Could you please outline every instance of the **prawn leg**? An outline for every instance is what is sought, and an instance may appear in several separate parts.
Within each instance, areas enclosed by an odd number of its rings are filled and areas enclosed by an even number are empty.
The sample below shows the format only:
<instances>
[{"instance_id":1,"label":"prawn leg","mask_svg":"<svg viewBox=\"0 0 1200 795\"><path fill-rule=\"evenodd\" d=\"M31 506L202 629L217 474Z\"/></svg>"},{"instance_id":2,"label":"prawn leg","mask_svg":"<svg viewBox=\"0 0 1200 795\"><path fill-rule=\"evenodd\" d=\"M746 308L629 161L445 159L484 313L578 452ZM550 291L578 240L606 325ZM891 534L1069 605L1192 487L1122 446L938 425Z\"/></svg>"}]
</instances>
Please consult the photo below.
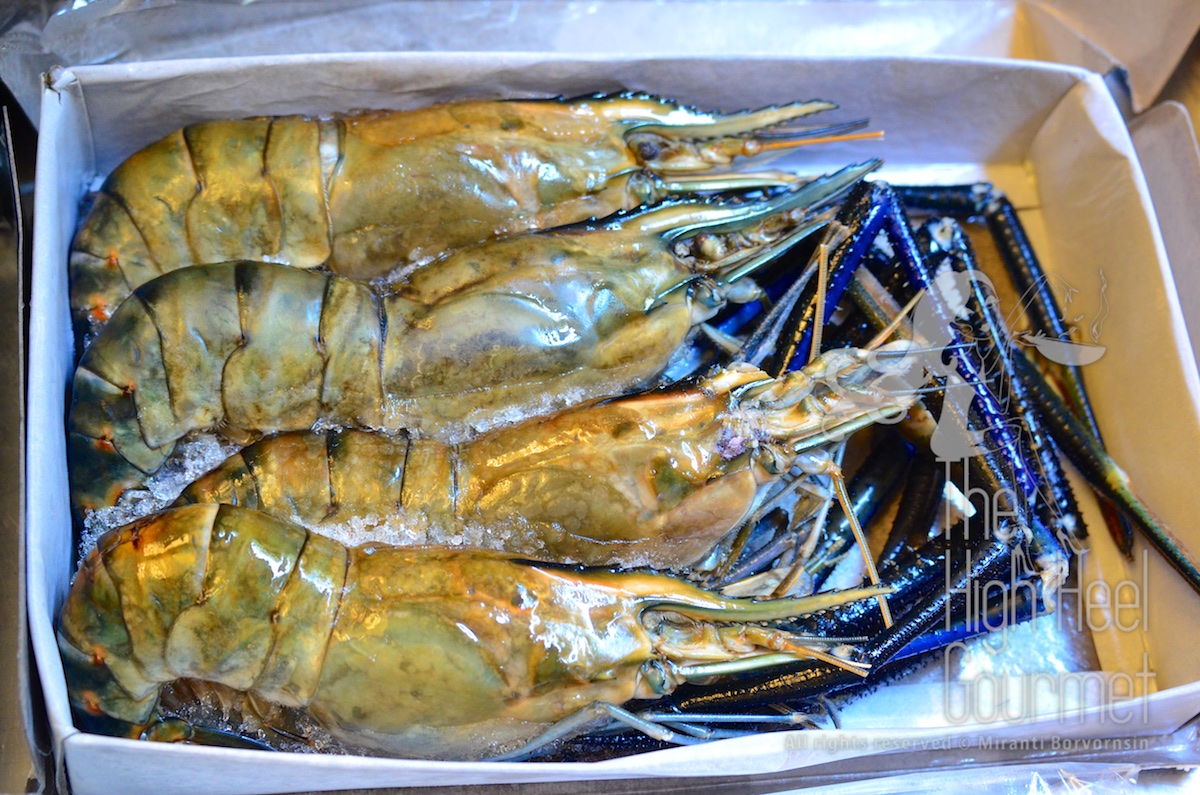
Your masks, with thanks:
<instances>
[{"instance_id":1,"label":"prawn leg","mask_svg":"<svg viewBox=\"0 0 1200 795\"><path fill-rule=\"evenodd\" d=\"M1006 479L1012 486L996 496L1010 502L1011 515L1022 516L1021 523L1028 535L1029 546L1050 594L1064 577L1068 554L1037 516L1029 512L1039 490L1039 481L1024 454L1021 440L1013 430L1001 403L989 386L975 348L966 345L952 320L958 308L936 300L930 302L937 322L947 335L948 343L960 351L954 358L957 374L965 383L974 385L973 396L967 413L978 415L978 423L967 423L972 427L983 427L992 450L1002 452L1012 478ZM876 184L863 188L875 195L872 205L885 208L883 226L915 289L925 291L925 295L938 295L941 287L938 281L947 278L933 271L926 262L908 224L902 208L890 186ZM1000 463L991 464L987 449L978 449L970 461L971 468L981 467L993 484L1002 487L1007 483L998 479ZM964 439L969 428L960 428L960 433ZM960 422L966 419L957 413L951 413Z\"/></svg>"},{"instance_id":2,"label":"prawn leg","mask_svg":"<svg viewBox=\"0 0 1200 795\"><path fill-rule=\"evenodd\" d=\"M943 621L952 604L963 601L974 583L993 580L1007 581L1006 570L1011 564L1011 557L1018 544L1018 534L1005 541L996 538L976 554L970 552L956 565L949 586L930 593L904 613L900 621L860 648L858 659L873 666L868 682L887 673L887 664L918 638ZM719 689L680 688L670 704L684 714L690 711L728 711L768 704L796 702L819 697L862 682L861 678L840 668L819 663L798 663L794 668L765 677L753 678ZM945 585L945 570L935 565L934 578Z\"/></svg>"},{"instance_id":3,"label":"prawn leg","mask_svg":"<svg viewBox=\"0 0 1200 795\"><path fill-rule=\"evenodd\" d=\"M909 464L909 446L890 433L891 438L878 444L850 481L848 488L854 513L864 525L869 524L899 487L903 473ZM815 589L820 590L833 568L832 563L846 554L849 543L853 538L845 511L839 504L837 513L832 517L832 531L817 549L811 560L805 562L804 567L813 577Z\"/></svg>"},{"instance_id":4,"label":"prawn leg","mask_svg":"<svg viewBox=\"0 0 1200 795\"><path fill-rule=\"evenodd\" d=\"M635 730L655 740L678 745L693 744L700 742L687 733L673 731L662 723L644 718L619 706L604 702L595 702L552 725L539 735L520 747L511 751L486 758L490 762L512 762L523 761L541 752L557 743L616 723Z\"/></svg>"}]
</instances>

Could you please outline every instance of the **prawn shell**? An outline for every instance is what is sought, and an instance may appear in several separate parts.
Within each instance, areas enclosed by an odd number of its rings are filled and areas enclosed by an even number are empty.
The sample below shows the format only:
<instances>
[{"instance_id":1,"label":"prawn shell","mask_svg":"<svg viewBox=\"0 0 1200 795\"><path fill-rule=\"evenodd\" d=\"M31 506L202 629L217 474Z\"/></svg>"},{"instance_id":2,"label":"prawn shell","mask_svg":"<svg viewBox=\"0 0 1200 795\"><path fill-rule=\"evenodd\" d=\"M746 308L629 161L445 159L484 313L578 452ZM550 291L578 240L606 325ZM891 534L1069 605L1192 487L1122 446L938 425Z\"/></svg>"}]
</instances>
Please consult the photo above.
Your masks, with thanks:
<instances>
[{"instance_id":1,"label":"prawn shell","mask_svg":"<svg viewBox=\"0 0 1200 795\"><path fill-rule=\"evenodd\" d=\"M94 199L85 222L75 238L70 261L70 302L72 307L87 314L89 319L100 325L108 321L110 315L130 293L133 285L145 283L161 275L162 271L148 249L140 231L122 203L108 194L100 193Z\"/></svg>"},{"instance_id":2,"label":"prawn shell","mask_svg":"<svg viewBox=\"0 0 1200 795\"><path fill-rule=\"evenodd\" d=\"M143 481L146 473L155 471L166 459L170 451L151 447L146 442L138 420L137 406L132 394L114 385L82 366L77 372L74 387L74 400L80 404L79 411L73 411L69 423L69 437L74 448L73 463L80 467L80 477L86 471L93 476L108 471L115 477L134 477ZM81 480L77 484L89 492L88 482Z\"/></svg>"},{"instance_id":3,"label":"prawn shell","mask_svg":"<svg viewBox=\"0 0 1200 795\"><path fill-rule=\"evenodd\" d=\"M588 233L573 229L509 239L463 250L419 275L383 301L387 318L383 362L383 387L391 398L384 427L402 426L401 417L417 417L442 423L465 417L468 424L480 423L503 406L531 406L551 400L577 402L567 395L612 395L614 384L635 385L655 377L692 328L686 290L675 290L650 312L646 303L689 277L687 271L670 256L657 235L617 228ZM480 390L480 373L488 373L489 388ZM555 374L553 385L546 374Z\"/></svg>"},{"instance_id":4,"label":"prawn shell","mask_svg":"<svg viewBox=\"0 0 1200 795\"><path fill-rule=\"evenodd\" d=\"M395 264L429 261L447 251L481 240L605 215L632 205L624 189L625 178L613 177L640 168L623 141L623 126L602 124L564 104L537 102L491 102L439 106L419 110L354 117L342 120L342 158L328 190L332 225L332 258L339 274L366 280Z\"/></svg>"},{"instance_id":5,"label":"prawn shell","mask_svg":"<svg viewBox=\"0 0 1200 795\"><path fill-rule=\"evenodd\" d=\"M282 117L271 120L265 154L265 176L270 179L276 197L281 228L278 240L278 261L300 268L316 268L330 259L331 250L329 238L330 218L324 182L324 164L321 152L322 140L331 133L336 137L336 126L329 122L317 122L295 117Z\"/></svg>"},{"instance_id":6,"label":"prawn shell","mask_svg":"<svg viewBox=\"0 0 1200 795\"><path fill-rule=\"evenodd\" d=\"M215 502L260 510L282 518L291 518L308 525L343 522L352 517L390 515L403 507L402 488L409 470L409 439L373 433L344 432L313 434L281 434L244 448L186 487L175 504ZM300 483L307 484L303 494L295 485Z\"/></svg>"},{"instance_id":7,"label":"prawn shell","mask_svg":"<svg viewBox=\"0 0 1200 795\"><path fill-rule=\"evenodd\" d=\"M147 448L159 448L171 440L176 421L171 405L171 395L159 332L141 300L125 302L110 321L111 335L123 341L120 345L94 346L86 353L78 369L88 372L115 390L108 399L100 402L109 406L106 411L125 420L127 413L117 407L122 401L118 394L127 396L131 399L136 420L128 426L138 428Z\"/></svg>"},{"instance_id":8,"label":"prawn shell","mask_svg":"<svg viewBox=\"0 0 1200 795\"><path fill-rule=\"evenodd\" d=\"M281 223L278 200L266 169L265 154L270 122L263 120L213 122L184 128L183 133L197 181L196 194L187 202L184 223L193 262L219 262L237 258L243 251L278 252L281 240Z\"/></svg>"},{"instance_id":9,"label":"prawn shell","mask_svg":"<svg viewBox=\"0 0 1200 795\"><path fill-rule=\"evenodd\" d=\"M67 443L68 458L70 462L71 494L74 507L80 512L91 511L116 504L121 495L127 490L141 488L144 484L148 473L137 468L126 458L118 453L110 440L72 432L68 434Z\"/></svg>"},{"instance_id":10,"label":"prawn shell","mask_svg":"<svg viewBox=\"0 0 1200 795\"><path fill-rule=\"evenodd\" d=\"M207 550L207 560L196 567L205 573L195 602L178 612L170 628L163 654L167 667L178 677L212 678L241 691L253 687L275 645L278 619L273 610L295 566L308 535L295 532L263 533L257 515L222 508L213 523Z\"/></svg>"},{"instance_id":11,"label":"prawn shell","mask_svg":"<svg viewBox=\"0 0 1200 795\"><path fill-rule=\"evenodd\" d=\"M649 635L638 619L637 584L630 578L606 578L493 553L423 548L396 548L373 544L352 549L346 590L320 684L309 710L328 726L350 739L417 756L456 756L478 754L478 747L528 735L598 699L620 704L632 697L636 679L630 674L653 653ZM683 584L659 577L647 585L671 593ZM395 686L363 686L381 681L381 658L392 661L385 675Z\"/></svg>"},{"instance_id":12,"label":"prawn shell","mask_svg":"<svg viewBox=\"0 0 1200 795\"><path fill-rule=\"evenodd\" d=\"M151 520L136 522L121 529L101 551L106 568L120 596L122 611L131 642L131 656L148 679L160 682L178 678L163 656L174 620L183 610L202 601L210 525L221 506L205 505L158 516Z\"/></svg>"},{"instance_id":13,"label":"prawn shell","mask_svg":"<svg viewBox=\"0 0 1200 795\"><path fill-rule=\"evenodd\" d=\"M320 346L326 361L320 394L321 413L333 421L348 426L372 428L382 427L384 410L381 398L383 392L381 368L363 364L380 362L383 336L381 325L386 319L379 301L370 291L355 283L339 279L330 279L325 296L325 308L321 318L319 336Z\"/></svg>"},{"instance_id":14,"label":"prawn shell","mask_svg":"<svg viewBox=\"0 0 1200 795\"><path fill-rule=\"evenodd\" d=\"M297 562L268 615L274 631L274 645L252 688L268 699L287 706L302 706L310 702L319 685L329 639L325 634L314 629L334 625L347 578L348 554L344 545L308 532Z\"/></svg>"},{"instance_id":15,"label":"prawn shell","mask_svg":"<svg viewBox=\"0 0 1200 795\"><path fill-rule=\"evenodd\" d=\"M709 553L713 545L748 514L759 485L746 456L728 461L716 452L725 424L728 400L712 399L697 390L680 393L653 393L562 413L545 420L502 429L461 448L456 513L470 522L512 529L515 543L527 543L544 549L557 558L596 564L647 565L670 568L694 563Z\"/></svg>"},{"instance_id":16,"label":"prawn shell","mask_svg":"<svg viewBox=\"0 0 1200 795\"><path fill-rule=\"evenodd\" d=\"M170 403L177 424L189 427L212 427L223 420L222 380L227 359L242 344L236 271L226 268L187 268L174 275L170 284L155 280L138 289L137 299L146 306L161 343L160 349L164 369L175 386L170 390ZM103 350L108 346L94 345L95 350Z\"/></svg>"},{"instance_id":17,"label":"prawn shell","mask_svg":"<svg viewBox=\"0 0 1200 795\"><path fill-rule=\"evenodd\" d=\"M145 722L153 710L159 685L186 676L256 691L284 705L303 705L316 689L329 630L345 583L346 548L266 516L229 506L190 505L141 520L102 537L73 582L59 621L58 638L66 662L71 694L76 704L94 714L98 704L111 716L134 723Z\"/></svg>"},{"instance_id":18,"label":"prawn shell","mask_svg":"<svg viewBox=\"0 0 1200 795\"><path fill-rule=\"evenodd\" d=\"M99 703L118 703L133 702L134 710L146 710L151 706L158 684L144 675L132 655L132 642L122 614L120 595L98 552L94 549L76 575L73 591L87 594L87 598L67 599L59 618L59 646L66 658L67 665L83 676L86 684L72 692L92 691Z\"/></svg>"},{"instance_id":19,"label":"prawn shell","mask_svg":"<svg viewBox=\"0 0 1200 795\"><path fill-rule=\"evenodd\" d=\"M239 266L236 273L242 344L235 348L225 361L222 382L226 423L233 427L250 430L297 429L312 426L320 416L321 387L325 363L319 339L328 278L319 274L288 268L250 268Z\"/></svg>"},{"instance_id":20,"label":"prawn shell","mask_svg":"<svg viewBox=\"0 0 1200 795\"><path fill-rule=\"evenodd\" d=\"M325 436L321 434L286 434L275 438L285 449L282 455L264 456L257 453L263 446L253 445L227 460L241 463L248 478L239 478L240 482L252 483L254 488L253 496L240 503L245 507L258 508L263 505L290 503L297 517L304 521L320 520L326 517L335 499L330 486L329 460ZM304 491L281 492L278 485L297 481L308 482L312 487ZM237 478L241 473L235 470L231 473Z\"/></svg>"},{"instance_id":21,"label":"prawn shell","mask_svg":"<svg viewBox=\"0 0 1200 795\"><path fill-rule=\"evenodd\" d=\"M401 494L408 466L406 457L409 445L406 438L371 433L342 433L327 436L327 457L330 476L330 490L334 504L343 516L361 515L378 510L390 515L403 505Z\"/></svg>"},{"instance_id":22,"label":"prawn shell","mask_svg":"<svg viewBox=\"0 0 1200 795\"><path fill-rule=\"evenodd\" d=\"M210 502L235 506L264 511L264 506L259 494L258 479L260 474L254 471L244 455L253 444L229 457L212 470L196 479L184 488L174 505L182 505L197 502ZM194 494L203 493L210 495L211 499L195 499Z\"/></svg>"},{"instance_id":23,"label":"prawn shell","mask_svg":"<svg viewBox=\"0 0 1200 795\"><path fill-rule=\"evenodd\" d=\"M116 200L127 212L140 233L146 249L162 274L195 263L186 224L189 206L201 188L184 133L180 129L132 155L107 178L100 191ZM81 227L79 236L99 237L90 227L92 222L88 217ZM124 252L118 252L119 261L124 264ZM127 273L126 278L134 287L132 274Z\"/></svg>"},{"instance_id":24,"label":"prawn shell","mask_svg":"<svg viewBox=\"0 0 1200 795\"><path fill-rule=\"evenodd\" d=\"M177 439L193 429L226 428L256 434L309 428L319 420L347 426L398 430L409 427L454 435L461 426L495 423L497 415L517 407L543 412L586 397L607 394L653 377L691 328L685 291L676 291L662 306L646 314L633 295L682 277L676 267L646 264L616 278L594 258L560 281L551 278L553 263L539 259L511 280L467 287L427 306L418 289L380 301L367 287L332 276L263 263L230 263L182 269L143 286L120 309L80 362L69 428L83 437L112 442L115 455L78 445L77 505L104 505L113 485L83 481L82 474L106 469L91 458L122 458L144 473L156 472ZM510 304L526 310L515 314L501 311Z\"/></svg>"}]
</instances>

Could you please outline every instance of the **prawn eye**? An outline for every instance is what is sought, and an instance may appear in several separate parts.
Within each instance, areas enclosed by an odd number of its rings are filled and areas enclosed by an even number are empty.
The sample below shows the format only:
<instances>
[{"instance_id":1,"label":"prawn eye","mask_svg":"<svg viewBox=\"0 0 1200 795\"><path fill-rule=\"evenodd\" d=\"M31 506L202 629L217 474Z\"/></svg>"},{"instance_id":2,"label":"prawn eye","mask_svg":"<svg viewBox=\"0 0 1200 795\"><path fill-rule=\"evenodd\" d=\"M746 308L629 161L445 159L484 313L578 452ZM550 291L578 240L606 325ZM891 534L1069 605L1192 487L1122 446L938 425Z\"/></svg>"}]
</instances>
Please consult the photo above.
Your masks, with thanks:
<instances>
[{"instance_id":1,"label":"prawn eye","mask_svg":"<svg viewBox=\"0 0 1200 795\"><path fill-rule=\"evenodd\" d=\"M662 136L648 132L646 133L636 133L629 136L627 143L639 161L644 165L649 165L670 150L670 142Z\"/></svg>"},{"instance_id":2,"label":"prawn eye","mask_svg":"<svg viewBox=\"0 0 1200 795\"><path fill-rule=\"evenodd\" d=\"M669 679L666 671L660 660L650 660L643 664L641 674L642 680L650 691L657 695L666 695L669 691Z\"/></svg>"},{"instance_id":3,"label":"prawn eye","mask_svg":"<svg viewBox=\"0 0 1200 795\"><path fill-rule=\"evenodd\" d=\"M708 309L719 309L724 305L725 301L724 297L718 289L716 284L708 280L698 280L689 288L689 298L694 302Z\"/></svg>"},{"instance_id":4,"label":"prawn eye","mask_svg":"<svg viewBox=\"0 0 1200 795\"><path fill-rule=\"evenodd\" d=\"M788 467L785 460L778 451L767 445L762 445L755 450L752 454L753 459L771 476L776 476L782 474Z\"/></svg>"},{"instance_id":5,"label":"prawn eye","mask_svg":"<svg viewBox=\"0 0 1200 795\"><path fill-rule=\"evenodd\" d=\"M639 204L646 204L656 202L661 198L658 182L649 175L643 172L638 172L631 176L628 183L628 189Z\"/></svg>"}]
</instances>

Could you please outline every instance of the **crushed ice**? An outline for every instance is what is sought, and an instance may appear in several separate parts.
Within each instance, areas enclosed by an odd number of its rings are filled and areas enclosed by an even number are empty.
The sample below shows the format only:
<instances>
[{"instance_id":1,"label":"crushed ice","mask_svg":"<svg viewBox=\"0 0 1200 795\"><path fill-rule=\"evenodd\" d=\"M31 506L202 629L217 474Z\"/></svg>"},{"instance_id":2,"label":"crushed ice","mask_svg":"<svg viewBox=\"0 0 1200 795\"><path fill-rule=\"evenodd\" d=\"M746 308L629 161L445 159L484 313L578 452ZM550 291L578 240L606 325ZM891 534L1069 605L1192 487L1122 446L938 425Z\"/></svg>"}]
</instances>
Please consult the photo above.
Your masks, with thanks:
<instances>
[{"instance_id":1,"label":"crushed ice","mask_svg":"<svg viewBox=\"0 0 1200 795\"><path fill-rule=\"evenodd\" d=\"M224 441L212 433L200 433L187 436L177 444L176 449L161 469L146 480L144 488L126 491L115 505L91 512L85 517L79 552L81 561L91 551L99 537L106 532L162 510L175 501L186 486L241 449L240 445Z\"/></svg>"}]
</instances>

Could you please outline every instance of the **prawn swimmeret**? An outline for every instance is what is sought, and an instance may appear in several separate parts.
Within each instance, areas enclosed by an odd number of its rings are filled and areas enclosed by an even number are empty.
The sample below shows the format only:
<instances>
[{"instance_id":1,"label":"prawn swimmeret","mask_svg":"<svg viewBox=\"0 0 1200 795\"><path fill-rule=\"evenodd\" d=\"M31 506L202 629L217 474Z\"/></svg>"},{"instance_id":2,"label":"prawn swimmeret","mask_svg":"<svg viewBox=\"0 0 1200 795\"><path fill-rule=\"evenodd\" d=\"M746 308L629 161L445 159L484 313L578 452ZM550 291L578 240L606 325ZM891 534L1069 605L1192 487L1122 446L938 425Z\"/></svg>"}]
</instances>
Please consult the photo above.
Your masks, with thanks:
<instances>
[{"instance_id":1,"label":"prawn swimmeret","mask_svg":"<svg viewBox=\"0 0 1200 795\"><path fill-rule=\"evenodd\" d=\"M301 708L345 743L415 758L480 758L517 750L583 709L663 696L683 682L817 658L865 675L865 667L833 656L824 642L763 625L886 593L881 587L770 601L730 600L665 575L570 568L487 551L372 545L350 548L254 511L222 505L191 505L166 512L105 535L82 565L62 611L58 635L73 703L83 714L123 722L135 738L155 718L160 686L180 678L217 682L280 706Z\"/></svg>"},{"instance_id":2,"label":"prawn swimmeret","mask_svg":"<svg viewBox=\"0 0 1200 795\"><path fill-rule=\"evenodd\" d=\"M704 113L644 94L557 100L470 102L322 120L298 117L211 121L187 126L131 156L105 180L75 239L71 263L71 304L79 333L102 326L130 291L159 275L185 266L241 259L277 262L306 269L328 264L336 274L363 280L384 276L402 266L427 263L456 248L493 238L599 218L665 197L701 191L797 184L796 175L774 171L748 174L704 173L727 167L736 158L791 147L859 126L855 123L797 129L795 120L836 106L819 100L730 114Z\"/></svg>"}]
</instances>

